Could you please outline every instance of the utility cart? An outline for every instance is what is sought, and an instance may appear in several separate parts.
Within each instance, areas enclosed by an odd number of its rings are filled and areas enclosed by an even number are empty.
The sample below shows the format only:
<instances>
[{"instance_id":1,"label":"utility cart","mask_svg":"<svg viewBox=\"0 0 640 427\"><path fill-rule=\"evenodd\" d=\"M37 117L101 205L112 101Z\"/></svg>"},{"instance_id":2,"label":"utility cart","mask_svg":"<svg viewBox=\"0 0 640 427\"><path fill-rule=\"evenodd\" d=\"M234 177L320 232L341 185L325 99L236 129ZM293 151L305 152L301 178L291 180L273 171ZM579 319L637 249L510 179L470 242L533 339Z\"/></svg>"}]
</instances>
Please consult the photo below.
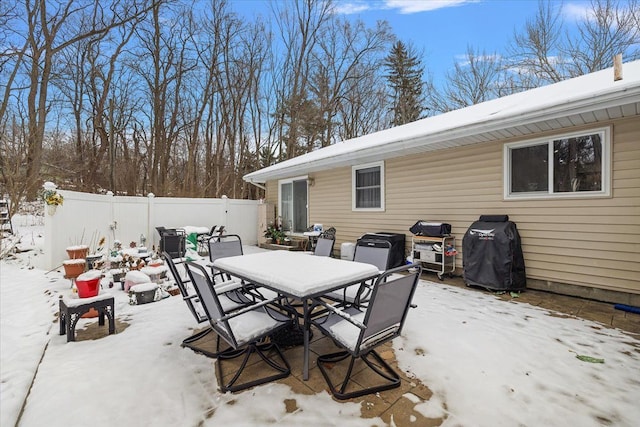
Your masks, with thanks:
<instances>
[{"instance_id":1,"label":"utility cart","mask_svg":"<svg viewBox=\"0 0 640 427\"><path fill-rule=\"evenodd\" d=\"M441 237L421 236L414 235L412 238L412 254L414 262L420 262L424 271L428 271L435 272L440 280L444 280L444 275L447 274L452 277L455 270L455 257L457 253L454 246L455 237L450 235Z\"/></svg>"}]
</instances>

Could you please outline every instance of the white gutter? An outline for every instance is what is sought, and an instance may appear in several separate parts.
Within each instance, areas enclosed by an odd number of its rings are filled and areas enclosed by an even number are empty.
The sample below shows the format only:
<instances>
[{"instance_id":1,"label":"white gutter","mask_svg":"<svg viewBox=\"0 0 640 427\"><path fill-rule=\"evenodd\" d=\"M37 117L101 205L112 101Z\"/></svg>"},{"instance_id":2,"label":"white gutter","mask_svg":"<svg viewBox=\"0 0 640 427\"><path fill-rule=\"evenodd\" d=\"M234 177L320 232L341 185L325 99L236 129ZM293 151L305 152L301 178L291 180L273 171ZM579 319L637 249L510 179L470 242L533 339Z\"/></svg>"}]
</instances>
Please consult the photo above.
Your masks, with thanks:
<instances>
[{"instance_id":1,"label":"white gutter","mask_svg":"<svg viewBox=\"0 0 640 427\"><path fill-rule=\"evenodd\" d=\"M247 180L245 178L245 181L265 191L266 191L266 186L263 185L259 183L252 180L253 179Z\"/></svg>"}]
</instances>

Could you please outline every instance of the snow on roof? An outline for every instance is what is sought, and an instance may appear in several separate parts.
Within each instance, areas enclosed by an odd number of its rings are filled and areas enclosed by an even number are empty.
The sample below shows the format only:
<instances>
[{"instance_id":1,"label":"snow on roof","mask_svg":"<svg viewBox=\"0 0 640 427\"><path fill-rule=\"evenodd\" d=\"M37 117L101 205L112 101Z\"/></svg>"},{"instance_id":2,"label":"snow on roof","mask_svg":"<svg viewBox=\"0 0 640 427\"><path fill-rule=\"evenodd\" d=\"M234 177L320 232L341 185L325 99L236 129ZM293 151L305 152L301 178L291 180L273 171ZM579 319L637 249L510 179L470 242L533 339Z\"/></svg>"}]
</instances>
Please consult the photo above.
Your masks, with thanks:
<instances>
[{"instance_id":1,"label":"snow on roof","mask_svg":"<svg viewBox=\"0 0 640 427\"><path fill-rule=\"evenodd\" d=\"M614 81L613 67L557 83L514 94L392 128L337 143L245 175L243 180L255 183L264 183L268 180L294 176L316 171L416 153L464 145L496 139L486 134L491 132L582 113L640 102L640 60L623 64L623 80ZM480 140L472 137L484 135Z\"/></svg>"}]
</instances>

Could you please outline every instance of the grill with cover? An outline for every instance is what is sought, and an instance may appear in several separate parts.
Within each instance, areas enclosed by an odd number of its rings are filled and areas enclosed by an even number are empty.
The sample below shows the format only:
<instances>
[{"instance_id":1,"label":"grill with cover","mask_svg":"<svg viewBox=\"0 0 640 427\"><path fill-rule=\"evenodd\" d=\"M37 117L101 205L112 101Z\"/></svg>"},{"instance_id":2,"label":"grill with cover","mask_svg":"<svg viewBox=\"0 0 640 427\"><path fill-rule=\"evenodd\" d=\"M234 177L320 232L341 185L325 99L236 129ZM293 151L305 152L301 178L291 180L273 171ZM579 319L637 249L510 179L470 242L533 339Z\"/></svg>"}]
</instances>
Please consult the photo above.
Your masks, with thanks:
<instances>
[{"instance_id":1,"label":"grill with cover","mask_svg":"<svg viewBox=\"0 0 640 427\"><path fill-rule=\"evenodd\" d=\"M476 286L494 290L501 290L518 291L526 288L526 280L525 267L520 237L515 223L508 220L508 215L481 215L478 221L472 223L463 238L463 263L465 283L470 286Z\"/></svg>"}]
</instances>

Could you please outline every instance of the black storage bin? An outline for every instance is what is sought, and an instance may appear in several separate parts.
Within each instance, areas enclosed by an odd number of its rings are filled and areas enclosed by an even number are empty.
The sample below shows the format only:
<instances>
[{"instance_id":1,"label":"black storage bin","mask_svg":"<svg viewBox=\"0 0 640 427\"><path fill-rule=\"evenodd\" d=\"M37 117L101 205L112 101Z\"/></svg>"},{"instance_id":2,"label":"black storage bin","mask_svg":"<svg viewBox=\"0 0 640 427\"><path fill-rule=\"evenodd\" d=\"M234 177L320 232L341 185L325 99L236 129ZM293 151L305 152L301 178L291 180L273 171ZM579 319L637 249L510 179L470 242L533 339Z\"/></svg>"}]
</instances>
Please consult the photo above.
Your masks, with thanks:
<instances>
[{"instance_id":1,"label":"black storage bin","mask_svg":"<svg viewBox=\"0 0 640 427\"><path fill-rule=\"evenodd\" d=\"M468 228L462 240L463 256L464 280L467 285L481 287L493 290L518 291L526 288L526 273L520 237L515 223L508 221L508 216L482 216Z\"/></svg>"},{"instance_id":2,"label":"black storage bin","mask_svg":"<svg viewBox=\"0 0 640 427\"><path fill-rule=\"evenodd\" d=\"M405 234L392 233L386 232L379 232L375 233L369 233L362 236L361 239L368 239L388 241L391 245L391 250L388 268L394 268L405 264L405 244L406 238Z\"/></svg>"},{"instance_id":3,"label":"black storage bin","mask_svg":"<svg viewBox=\"0 0 640 427\"><path fill-rule=\"evenodd\" d=\"M159 248L161 253L166 252L173 258L180 258L185 256L185 250L186 236L183 230L172 229L168 229L164 227L155 227L160 236Z\"/></svg>"}]
</instances>

